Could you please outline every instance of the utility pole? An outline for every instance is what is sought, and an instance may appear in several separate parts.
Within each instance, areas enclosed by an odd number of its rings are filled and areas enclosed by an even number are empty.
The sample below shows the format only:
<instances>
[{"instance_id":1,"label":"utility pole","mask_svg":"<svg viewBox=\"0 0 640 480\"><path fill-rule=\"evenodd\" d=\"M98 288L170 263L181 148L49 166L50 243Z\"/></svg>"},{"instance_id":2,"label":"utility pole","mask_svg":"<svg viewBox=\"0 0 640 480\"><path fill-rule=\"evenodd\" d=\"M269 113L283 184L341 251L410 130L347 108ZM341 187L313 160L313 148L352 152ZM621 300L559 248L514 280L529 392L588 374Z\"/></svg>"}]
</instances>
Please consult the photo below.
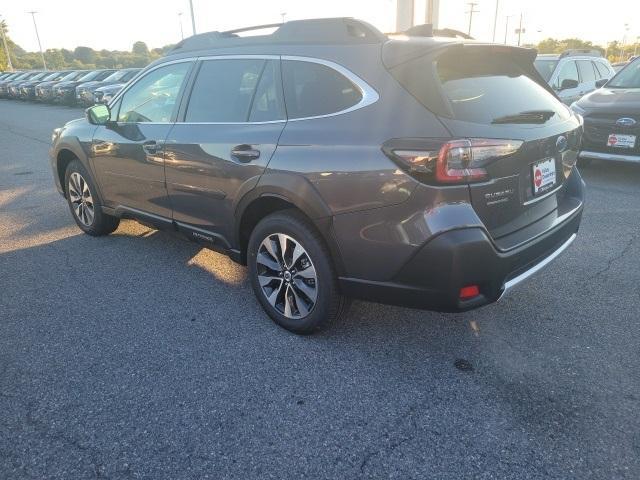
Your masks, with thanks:
<instances>
[{"instance_id":1,"label":"utility pole","mask_svg":"<svg viewBox=\"0 0 640 480\"><path fill-rule=\"evenodd\" d=\"M620 56L619 60L624 62L624 50L626 45L626 41L627 33L629 30L629 24L625 22L624 26L625 28L625 32L623 36L622 41L620 52Z\"/></svg>"},{"instance_id":2,"label":"utility pole","mask_svg":"<svg viewBox=\"0 0 640 480\"><path fill-rule=\"evenodd\" d=\"M41 56L43 64L43 67L46 72L47 68L44 55L42 48L40 39L39 35L35 18L36 11L29 11L31 12L26 12L32 15L35 31L38 43Z\"/></svg>"},{"instance_id":3,"label":"utility pole","mask_svg":"<svg viewBox=\"0 0 640 480\"><path fill-rule=\"evenodd\" d=\"M282 12L281 14L280 12L281 18L281 23L284 24L285 22L285 18L287 14L286 12Z\"/></svg>"},{"instance_id":4,"label":"utility pole","mask_svg":"<svg viewBox=\"0 0 640 480\"><path fill-rule=\"evenodd\" d=\"M469 13L469 18L468 35L471 35L471 31L473 14L480 12L477 10L475 10L475 6L479 5L475 2L468 2L467 5L469 5L470 9L468 13Z\"/></svg>"},{"instance_id":5,"label":"utility pole","mask_svg":"<svg viewBox=\"0 0 640 480\"><path fill-rule=\"evenodd\" d=\"M4 45L5 52L7 60L7 67L9 71L13 71L13 68L10 56L10 54L3 25L2 26L2 21L0 21L0 30L2 34L2 37Z\"/></svg>"},{"instance_id":6,"label":"utility pole","mask_svg":"<svg viewBox=\"0 0 640 480\"><path fill-rule=\"evenodd\" d=\"M493 43L495 43L496 39L497 22L498 18L499 4L499 0L496 0L495 14L494 17L493 36Z\"/></svg>"},{"instance_id":7,"label":"utility pole","mask_svg":"<svg viewBox=\"0 0 640 480\"><path fill-rule=\"evenodd\" d=\"M507 44L508 36L508 31L509 19L515 15L508 15L506 16L505 17L505 29L504 42L505 46Z\"/></svg>"},{"instance_id":8,"label":"utility pole","mask_svg":"<svg viewBox=\"0 0 640 480\"><path fill-rule=\"evenodd\" d=\"M181 18L183 14L182 12L178 12L179 23L181 36L182 41L184 38L183 27L182 23L182 19Z\"/></svg>"},{"instance_id":9,"label":"utility pole","mask_svg":"<svg viewBox=\"0 0 640 480\"><path fill-rule=\"evenodd\" d=\"M523 32L522 25L523 15L521 11L520 15L520 19L518 31L518 46L522 45L521 44L521 36Z\"/></svg>"},{"instance_id":10,"label":"utility pole","mask_svg":"<svg viewBox=\"0 0 640 480\"><path fill-rule=\"evenodd\" d=\"M410 28L414 25L414 0L397 0L396 5L396 32L400 33L405 31Z\"/></svg>"},{"instance_id":11,"label":"utility pole","mask_svg":"<svg viewBox=\"0 0 640 480\"><path fill-rule=\"evenodd\" d=\"M433 30L438 29L439 25L439 8L440 0L426 0L425 19L425 24L431 24Z\"/></svg>"},{"instance_id":12,"label":"utility pole","mask_svg":"<svg viewBox=\"0 0 640 480\"><path fill-rule=\"evenodd\" d=\"M192 25L192 29L193 35L196 35L196 27L194 13L193 4L193 0L189 0L190 6L190 10Z\"/></svg>"}]
</instances>

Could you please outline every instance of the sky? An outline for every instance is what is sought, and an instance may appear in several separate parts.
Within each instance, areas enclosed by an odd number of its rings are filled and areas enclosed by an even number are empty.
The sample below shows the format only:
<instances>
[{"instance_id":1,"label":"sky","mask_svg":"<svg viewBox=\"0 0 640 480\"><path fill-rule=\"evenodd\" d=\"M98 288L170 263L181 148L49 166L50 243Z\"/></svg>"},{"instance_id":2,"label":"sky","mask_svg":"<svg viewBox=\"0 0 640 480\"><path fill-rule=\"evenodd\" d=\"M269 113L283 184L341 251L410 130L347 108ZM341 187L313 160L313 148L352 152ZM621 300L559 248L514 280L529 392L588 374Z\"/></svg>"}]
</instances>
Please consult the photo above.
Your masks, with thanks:
<instances>
[{"instance_id":1,"label":"sky","mask_svg":"<svg viewBox=\"0 0 640 480\"><path fill-rule=\"evenodd\" d=\"M12 39L28 51L37 51L38 47L31 16L28 11L37 11L36 19L43 48L63 48L72 49L80 45L96 49L129 50L135 41L144 41L151 48L174 43L180 40L180 19L186 36L191 32L189 0L0 0L0 17L7 21ZM621 41L625 35L627 43L634 42L640 34L640 0L609 0L605 3L593 0L498 0L499 6L496 41L504 41L506 16L509 14L508 43L517 43L517 36L514 32L522 12L525 31L522 43L535 43L546 37L562 38L577 37L603 45L612 40ZM296 19L341 16L351 16L368 21L385 32L393 31L395 26L396 0L193 0L197 32L236 28L244 26L280 22L284 12L286 19ZM440 13L440 26L467 31L469 21L468 0L441 0ZM471 33L476 39L492 41L496 0L475 0L478 13L474 13ZM424 12L423 0L416 0L416 13ZM423 23L420 18L414 23Z\"/></svg>"}]
</instances>

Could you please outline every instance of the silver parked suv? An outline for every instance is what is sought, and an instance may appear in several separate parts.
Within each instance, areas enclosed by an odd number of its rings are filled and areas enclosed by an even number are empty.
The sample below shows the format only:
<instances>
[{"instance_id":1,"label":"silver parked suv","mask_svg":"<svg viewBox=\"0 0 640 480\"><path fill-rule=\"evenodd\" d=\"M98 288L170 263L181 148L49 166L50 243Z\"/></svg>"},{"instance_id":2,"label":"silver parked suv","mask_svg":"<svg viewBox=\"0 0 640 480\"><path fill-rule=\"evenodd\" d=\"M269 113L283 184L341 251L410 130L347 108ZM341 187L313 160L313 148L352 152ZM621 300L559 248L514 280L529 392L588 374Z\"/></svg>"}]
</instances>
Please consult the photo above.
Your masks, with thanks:
<instances>
[{"instance_id":1,"label":"silver parked suv","mask_svg":"<svg viewBox=\"0 0 640 480\"><path fill-rule=\"evenodd\" d=\"M310 333L327 326L342 313L346 296L443 311L464 311L491 303L557 257L576 238L583 207L584 185L575 164L582 135L581 119L562 104L533 67L536 51L458 39L384 35L368 23L342 18L286 22L273 26L274 34L241 36L246 29L202 34L183 40L167 56L150 65L108 103L87 109L87 120L76 120L54 131L50 155L55 181L80 229L91 235L105 235L117 229L120 218L132 218L154 227L182 232L189 238L247 265L254 292L269 316L278 324L297 333Z\"/></svg>"},{"instance_id":2,"label":"silver parked suv","mask_svg":"<svg viewBox=\"0 0 640 480\"><path fill-rule=\"evenodd\" d=\"M565 104L569 105L583 96L600 87L616 74L614 69L598 50L579 49L565 51L561 54L541 54L537 56L534 65L540 74L556 92L559 97Z\"/></svg>"}]
</instances>

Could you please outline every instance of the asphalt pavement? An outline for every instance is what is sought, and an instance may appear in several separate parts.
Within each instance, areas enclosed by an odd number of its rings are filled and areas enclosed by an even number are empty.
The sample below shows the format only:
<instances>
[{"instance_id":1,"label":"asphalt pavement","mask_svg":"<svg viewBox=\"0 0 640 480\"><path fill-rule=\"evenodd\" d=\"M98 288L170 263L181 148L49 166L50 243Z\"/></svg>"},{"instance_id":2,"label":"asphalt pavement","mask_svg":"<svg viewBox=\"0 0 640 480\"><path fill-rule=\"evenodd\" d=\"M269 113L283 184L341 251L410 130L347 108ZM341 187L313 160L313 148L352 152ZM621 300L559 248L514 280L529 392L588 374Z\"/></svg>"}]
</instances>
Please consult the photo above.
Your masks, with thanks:
<instances>
[{"instance_id":1,"label":"asphalt pavement","mask_svg":"<svg viewBox=\"0 0 640 480\"><path fill-rule=\"evenodd\" d=\"M81 110L0 100L0 479L373 479L639 479L640 467L640 165L594 163L584 171L588 201L578 239L556 262L498 304L464 314L448 315L354 301L346 319L325 334L298 337L275 326L262 311L251 290L245 268L179 237L125 221L111 237L93 238L81 233L54 187L47 155L51 129L83 114Z\"/></svg>"}]
</instances>

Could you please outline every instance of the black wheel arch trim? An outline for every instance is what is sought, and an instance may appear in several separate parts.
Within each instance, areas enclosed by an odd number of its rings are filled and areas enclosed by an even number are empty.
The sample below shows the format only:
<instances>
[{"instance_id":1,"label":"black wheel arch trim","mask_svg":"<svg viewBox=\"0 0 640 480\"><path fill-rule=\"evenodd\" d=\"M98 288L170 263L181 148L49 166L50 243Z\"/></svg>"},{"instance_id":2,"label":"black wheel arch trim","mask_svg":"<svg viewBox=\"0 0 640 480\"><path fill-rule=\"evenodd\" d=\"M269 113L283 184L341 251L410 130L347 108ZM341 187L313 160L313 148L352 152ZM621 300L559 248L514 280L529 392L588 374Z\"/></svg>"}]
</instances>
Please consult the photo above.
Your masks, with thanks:
<instances>
[{"instance_id":1,"label":"black wheel arch trim","mask_svg":"<svg viewBox=\"0 0 640 480\"><path fill-rule=\"evenodd\" d=\"M234 209L235 225L232 243L233 247L241 248L240 232L243 215L248 207L255 201L261 198L276 198L289 203L304 213L311 221L322 235L331 253L335 268L339 275L345 271L336 237L333 230L333 214L314 186L303 176L291 173L275 172L268 172L261 176L257 186L245 194L236 204Z\"/></svg>"}]
</instances>

